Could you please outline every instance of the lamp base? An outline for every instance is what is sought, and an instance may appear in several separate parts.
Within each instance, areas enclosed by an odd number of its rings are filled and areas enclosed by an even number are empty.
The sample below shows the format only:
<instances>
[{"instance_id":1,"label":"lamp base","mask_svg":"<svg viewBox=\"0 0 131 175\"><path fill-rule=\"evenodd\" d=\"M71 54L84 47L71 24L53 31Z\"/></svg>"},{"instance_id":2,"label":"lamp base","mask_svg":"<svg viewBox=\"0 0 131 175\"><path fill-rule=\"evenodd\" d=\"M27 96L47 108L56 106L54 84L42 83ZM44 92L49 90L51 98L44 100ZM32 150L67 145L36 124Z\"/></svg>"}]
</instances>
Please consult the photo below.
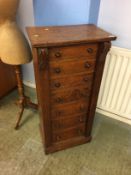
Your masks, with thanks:
<instances>
[{"instance_id":1,"label":"lamp base","mask_svg":"<svg viewBox=\"0 0 131 175\"><path fill-rule=\"evenodd\" d=\"M17 121L15 127L15 129L18 129L20 124L20 122L22 118L22 117L25 107L29 107L34 109L37 110L38 108L38 104L35 104L30 101L30 98L24 95L24 89L22 81L22 78L21 69L19 65L18 66L14 66L16 75L18 90L19 96L19 100L17 104L19 105L21 109L20 110Z\"/></svg>"}]
</instances>

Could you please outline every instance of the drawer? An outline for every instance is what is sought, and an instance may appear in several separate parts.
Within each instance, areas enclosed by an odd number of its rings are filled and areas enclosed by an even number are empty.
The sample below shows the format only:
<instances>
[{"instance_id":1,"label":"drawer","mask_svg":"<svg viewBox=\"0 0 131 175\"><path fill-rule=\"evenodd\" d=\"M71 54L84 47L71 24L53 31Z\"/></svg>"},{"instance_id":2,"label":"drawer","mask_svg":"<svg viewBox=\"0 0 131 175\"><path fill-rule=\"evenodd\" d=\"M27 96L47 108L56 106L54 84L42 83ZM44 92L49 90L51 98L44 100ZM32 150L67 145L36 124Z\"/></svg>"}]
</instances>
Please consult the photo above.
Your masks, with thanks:
<instances>
[{"instance_id":1,"label":"drawer","mask_svg":"<svg viewBox=\"0 0 131 175\"><path fill-rule=\"evenodd\" d=\"M78 127L69 129L65 131L57 132L53 132L53 142L60 142L64 140L67 140L72 138L81 137L85 135L85 124L83 124L79 126Z\"/></svg>"},{"instance_id":2,"label":"drawer","mask_svg":"<svg viewBox=\"0 0 131 175\"><path fill-rule=\"evenodd\" d=\"M51 90L57 91L65 89L72 87L82 86L85 87L90 87L92 83L93 78L93 74L81 73L82 74L77 75L79 74L72 76L66 76L62 78L58 78L54 79L51 80L50 83Z\"/></svg>"},{"instance_id":3,"label":"drawer","mask_svg":"<svg viewBox=\"0 0 131 175\"><path fill-rule=\"evenodd\" d=\"M98 48L98 44L86 44L82 45L78 46L79 45L73 46L69 46L53 48L49 48L49 55L50 61L58 61L66 59L66 60L68 59L79 58L84 57L82 58L87 58L87 57L92 59L96 58L96 56Z\"/></svg>"},{"instance_id":4,"label":"drawer","mask_svg":"<svg viewBox=\"0 0 131 175\"><path fill-rule=\"evenodd\" d=\"M51 95L51 104L54 108L55 105L60 105L62 104L71 102L84 99L86 100L89 99L91 88L91 86L87 86L89 87L76 87L64 90L57 92L52 92Z\"/></svg>"},{"instance_id":5,"label":"drawer","mask_svg":"<svg viewBox=\"0 0 131 175\"><path fill-rule=\"evenodd\" d=\"M54 106L52 107L51 105L51 118L53 119L60 118L66 116L68 117L72 115L80 114L84 114L88 112L89 100L84 100L82 101L83 100L71 103L65 104L64 104L60 106Z\"/></svg>"},{"instance_id":6,"label":"drawer","mask_svg":"<svg viewBox=\"0 0 131 175\"><path fill-rule=\"evenodd\" d=\"M70 60L72 61L54 62L50 62L50 66L49 70L51 78L55 78L67 75L71 75L72 76L73 74L85 72L83 73L92 73L94 72L95 64L95 60L80 60L76 61Z\"/></svg>"},{"instance_id":7,"label":"drawer","mask_svg":"<svg viewBox=\"0 0 131 175\"><path fill-rule=\"evenodd\" d=\"M70 118L67 118L67 117L55 120L52 121L52 127L53 131L59 131L69 128L75 127L81 124L84 124L86 121L86 115L88 114L80 114L82 115L77 115Z\"/></svg>"}]
</instances>

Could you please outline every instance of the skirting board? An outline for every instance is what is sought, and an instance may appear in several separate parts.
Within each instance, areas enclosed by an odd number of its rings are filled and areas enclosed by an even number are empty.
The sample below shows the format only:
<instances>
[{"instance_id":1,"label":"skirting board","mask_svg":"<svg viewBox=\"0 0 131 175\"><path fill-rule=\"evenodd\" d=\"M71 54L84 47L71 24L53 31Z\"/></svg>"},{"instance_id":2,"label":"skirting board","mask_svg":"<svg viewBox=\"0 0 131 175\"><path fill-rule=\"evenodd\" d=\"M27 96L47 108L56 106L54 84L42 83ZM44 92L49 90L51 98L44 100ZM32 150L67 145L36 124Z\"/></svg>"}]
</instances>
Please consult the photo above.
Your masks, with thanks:
<instances>
[{"instance_id":1,"label":"skirting board","mask_svg":"<svg viewBox=\"0 0 131 175\"><path fill-rule=\"evenodd\" d=\"M106 111L102 109L96 108L96 112L97 112L106 116L120 121L128 124L131 125L131 120L128 119L123 117L110 112Z\"/></svg>"},{"instance_id":2,"label":"skirting board","mask_svg":"<svg viewBox=\"0 0 131 175\"><path fill-rule=\"evenodd\" d=\"M35 84L28 81L23 81L23 83L24 85L32 88L36 88L36 85Z\"/></svg>"}]
</instances>

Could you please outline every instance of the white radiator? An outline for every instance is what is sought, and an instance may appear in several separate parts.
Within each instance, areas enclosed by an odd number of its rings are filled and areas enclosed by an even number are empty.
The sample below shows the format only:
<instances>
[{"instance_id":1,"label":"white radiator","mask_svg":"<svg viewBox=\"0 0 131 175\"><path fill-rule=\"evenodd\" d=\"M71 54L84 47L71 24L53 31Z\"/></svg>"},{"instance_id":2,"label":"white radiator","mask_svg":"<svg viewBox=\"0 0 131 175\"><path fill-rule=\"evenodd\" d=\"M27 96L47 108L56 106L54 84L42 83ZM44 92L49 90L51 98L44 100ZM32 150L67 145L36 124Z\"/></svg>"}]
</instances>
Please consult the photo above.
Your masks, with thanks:
<instances>
[{"instance_id":1,"label":"white radiator","mask_svg":"<svg viewBox=\"0 0 131 175\"><path fill-rule=\"evenodd\" d=\"M99 96L97 106L97 108L103 110L131 120L131 50L116 47L112 47L109 53L108 53L105 65L102 81Z\"/></svg>"}]
</instances>

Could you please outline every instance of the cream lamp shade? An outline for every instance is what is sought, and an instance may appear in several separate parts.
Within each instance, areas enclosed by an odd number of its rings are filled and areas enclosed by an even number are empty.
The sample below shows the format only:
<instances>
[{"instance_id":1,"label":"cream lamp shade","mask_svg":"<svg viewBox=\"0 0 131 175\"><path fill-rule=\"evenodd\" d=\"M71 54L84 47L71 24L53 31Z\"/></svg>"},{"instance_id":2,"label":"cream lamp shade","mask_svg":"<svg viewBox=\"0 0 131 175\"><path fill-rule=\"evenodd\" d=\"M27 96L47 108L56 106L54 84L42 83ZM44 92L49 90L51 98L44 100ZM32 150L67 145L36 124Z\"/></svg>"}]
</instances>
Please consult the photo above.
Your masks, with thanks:
<instances>
[{"instance_id":1,"label":"cream lamp shade","mask_svg":"<svg viewBox=\"0 0 131 175\"><path fill-rule=\"evenodd\" d=\"M13 65L18 65L27 63L31 61L32 59L31 51L28 43L25 37L18 27L16 23L16 17L17 9L19 4L19 0L0 0L0 58L2 61L2 62Z\"/></svg>"}]
</instances>

